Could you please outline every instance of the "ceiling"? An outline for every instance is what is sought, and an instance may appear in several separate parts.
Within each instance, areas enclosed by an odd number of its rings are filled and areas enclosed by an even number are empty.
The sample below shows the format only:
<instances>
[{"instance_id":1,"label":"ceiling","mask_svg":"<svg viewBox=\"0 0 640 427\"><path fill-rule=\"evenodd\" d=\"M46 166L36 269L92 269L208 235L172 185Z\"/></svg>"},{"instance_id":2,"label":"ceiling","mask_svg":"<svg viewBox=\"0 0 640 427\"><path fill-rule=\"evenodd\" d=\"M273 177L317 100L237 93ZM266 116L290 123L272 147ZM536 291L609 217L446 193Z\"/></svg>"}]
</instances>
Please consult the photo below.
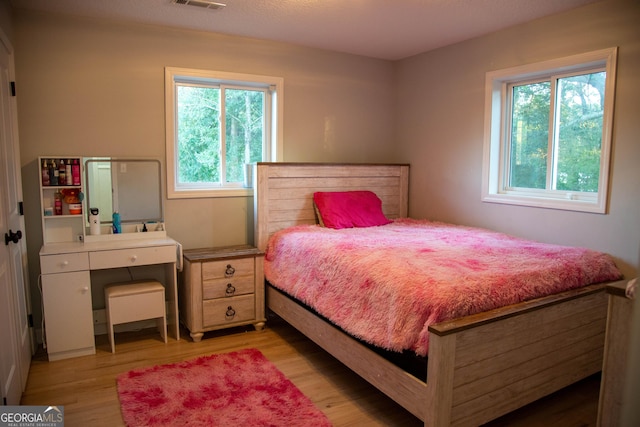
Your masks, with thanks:
<instances>
[{"instance_id":1,"label":"ceiling","mask_svg":"<svg viewBox=\"0 0 640 427\"><path fill-rule=\"evenodd\" d=\"M597 0L215 0L227 6L217 10L177 4L169 0L10 0L13 8L24 8L89 17L128 21L264 39L389 60L396 60L486 34L508 27L591 3Z\"/></svg>"}]
</instances>

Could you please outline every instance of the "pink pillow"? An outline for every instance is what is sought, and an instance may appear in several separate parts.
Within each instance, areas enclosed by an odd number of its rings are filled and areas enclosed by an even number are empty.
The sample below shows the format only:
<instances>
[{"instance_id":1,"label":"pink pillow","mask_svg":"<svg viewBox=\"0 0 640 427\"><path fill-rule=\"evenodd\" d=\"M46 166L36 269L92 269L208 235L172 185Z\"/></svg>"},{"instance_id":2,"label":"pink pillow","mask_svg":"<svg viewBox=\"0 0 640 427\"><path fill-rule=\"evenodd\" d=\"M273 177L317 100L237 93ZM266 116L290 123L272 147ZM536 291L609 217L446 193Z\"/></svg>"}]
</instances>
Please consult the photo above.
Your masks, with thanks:
<instances>
[{"instance_id":1,"label":"pink pillow","mask_svg":"<svg viewBox=\"0 0 640 427\"><path fill-rule=\"evenodd\" d=\"M321 224L326 227L335 229L359 227L366 227L383 225L393 222L386 218L382 211L382 203L375 193L368 191L348 191L346 192L318 192L314 193L313 200L319 214Z\"/></svg>"}]
</instances>

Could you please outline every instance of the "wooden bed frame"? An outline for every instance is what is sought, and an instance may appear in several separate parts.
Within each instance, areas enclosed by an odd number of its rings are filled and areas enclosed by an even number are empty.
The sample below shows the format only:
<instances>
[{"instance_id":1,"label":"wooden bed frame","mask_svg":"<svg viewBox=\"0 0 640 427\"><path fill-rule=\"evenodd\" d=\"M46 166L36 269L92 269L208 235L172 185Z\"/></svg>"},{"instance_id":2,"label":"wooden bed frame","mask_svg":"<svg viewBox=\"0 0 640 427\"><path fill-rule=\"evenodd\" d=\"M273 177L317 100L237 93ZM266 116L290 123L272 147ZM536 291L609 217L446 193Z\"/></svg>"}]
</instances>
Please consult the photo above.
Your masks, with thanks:
<instances>
[{"instance_id":1,"label":"wooden bed frame","mask_svg":"<svg viewBox=\"0 0 640 427\"><path fill-rule=\"evenodd\" d=\"M266 290L268 308L424 422L424 426L476 426L501 416L601 370L602 364L607 305L603 283L434 325L429 328L430 340L426 383L407 373L269 285ZM391 218L406 217L408 212L408 165L285 163L258 163L254 168L255 237L257 248L265 250L270 234L289 226L316 223L312 197L314 191L342 191L364 189L374 191L382 200L384 214Z\"/></svg>"}]
</instances>

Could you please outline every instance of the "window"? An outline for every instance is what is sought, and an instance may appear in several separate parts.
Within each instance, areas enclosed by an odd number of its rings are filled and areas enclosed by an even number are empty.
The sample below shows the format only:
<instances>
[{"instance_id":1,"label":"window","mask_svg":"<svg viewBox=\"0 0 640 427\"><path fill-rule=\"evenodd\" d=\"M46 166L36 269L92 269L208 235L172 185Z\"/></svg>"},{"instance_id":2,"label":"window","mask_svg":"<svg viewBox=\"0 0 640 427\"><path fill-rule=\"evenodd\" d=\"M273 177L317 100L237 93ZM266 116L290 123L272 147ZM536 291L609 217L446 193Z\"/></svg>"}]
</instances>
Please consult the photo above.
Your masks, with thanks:
<instances>
[{"instance_id":1,"label":"window","mask_svg":"<svg viewBox=\"0 0 640 427\"><path fill-rule=\"evenodd\" d=\"M482 200L492 202L602 213L606 210L615 82L616 48L612 48L551 61L486 73L486 108Z\"/></svg>"},{"instance_id":2,"label":"window","mask_svg":"<svg viewBox=\"0 0 640 427\"><path fill-rule=\"evenodd\" d=\"M278 145L281 140L282 100L283 78L174 68L166 68L165 74L166 143L167 151L167 186L169 198L244 196L252 194L250 189L244 186L246 164L262 161L277 161Z\"/></svg>"}]
</instances>

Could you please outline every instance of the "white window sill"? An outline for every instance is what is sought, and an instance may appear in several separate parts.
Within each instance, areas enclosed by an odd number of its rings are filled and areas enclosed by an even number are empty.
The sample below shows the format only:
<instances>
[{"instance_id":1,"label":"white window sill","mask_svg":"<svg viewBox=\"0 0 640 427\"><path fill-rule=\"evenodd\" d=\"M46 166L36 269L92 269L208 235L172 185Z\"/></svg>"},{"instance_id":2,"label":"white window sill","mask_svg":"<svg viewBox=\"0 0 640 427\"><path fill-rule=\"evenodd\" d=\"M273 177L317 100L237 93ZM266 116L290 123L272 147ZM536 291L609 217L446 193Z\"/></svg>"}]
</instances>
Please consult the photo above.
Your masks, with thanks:
<instances>
[{"instance_id":1,"label":"white window sill","mask_svg":"<svg viewBox=\"0 0 640 427\"><path fill-rule=\"evenodd\" d=\"M193 189L185 190L176 190L168 192L167 199L207 198L230 197L252 197L254 193L253 188L241 187L235 188L202 189L202 190Z\"/></svg>"},{"instance_id":2,"label":"white window sill","mask_svg":"<svg viewBox=\"0 0 640 427\"><path fill-rule=\"evenodd\" d=\"M483 202L506 204L533 207L553 209L574 211L603 214L606 213L606 205L602 201L576 200L543 197L537 196L529 196L493 193L494 194L487 194L482 197Z\"/></svg>"}]
</instances>

